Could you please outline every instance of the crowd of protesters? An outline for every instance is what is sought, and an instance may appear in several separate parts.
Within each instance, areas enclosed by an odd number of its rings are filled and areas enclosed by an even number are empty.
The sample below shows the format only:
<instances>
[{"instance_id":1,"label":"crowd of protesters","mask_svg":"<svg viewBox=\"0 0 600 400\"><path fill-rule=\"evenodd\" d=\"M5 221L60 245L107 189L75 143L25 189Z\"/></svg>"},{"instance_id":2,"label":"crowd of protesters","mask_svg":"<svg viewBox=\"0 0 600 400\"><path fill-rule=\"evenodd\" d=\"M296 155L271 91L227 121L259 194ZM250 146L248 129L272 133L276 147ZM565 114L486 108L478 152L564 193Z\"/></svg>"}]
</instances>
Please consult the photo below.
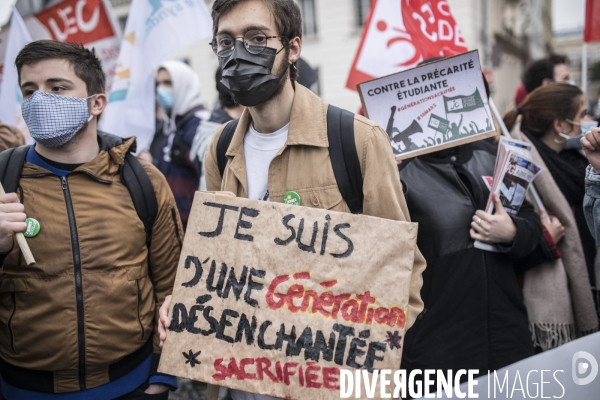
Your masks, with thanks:
<instances>
[{"instance_id":1,"label":"crowd of protesters","mask_svg":"<svg viewBox=\"0 0 600 400\"><path fill-rule=\"evenodd\" d=\"M170 323L168 309L185 230L195 190L229 191L240 197L277 201L290 189L311 190L319 205L340 212L355 212L341 193L329 160L326 115L332 108L297 80L302 46L302 20L297 3L283 0L216 0L212 10L214 28L212 46L220 65L215 77L220 102L210 111L201 104L199 79L190 67L181 61L166 61L156 70L157 128L151 145L134 158L135 140L99 131L97 123L108 101L104 91L105 77L96 54L80 45L45 40L28 43L16 59L23 100L23 116L35 145L25 146L24 136L16 128L0 123L0 175L8 193L0 195L0 399L166 399L177 386L177 378L156 372L162 343ZM495 370L598 330L598 287L600 223L600 128L588 129L585 95L571 80L567 59L556 54L528 65L515 98L515 106L502 119L513 138L532 144L533 161L544 169L534 181L546 210L526 200L516 215L509 215L494 195L496 213L483 212L490 193L481 177L494 175L497 139L487 139L419 156L397 165L384 129L360 115L351 115L363 183L360 210L364 215L420 223L411 280L402 365L403 369L462 369ZM41 227L29 243L37 263L28 266L14 236L29 231L29 218L35 218ZM265 396L232 389L228 395L235 400L272 399ZM229 123L234 127L226 154L220 154L219 141ZM497 245L498 253L474 247L474 240ZM554 324L544 324L546 314L553 313ZM226 155L224 170L218 163Z\"/></svg>"}]
</instances>

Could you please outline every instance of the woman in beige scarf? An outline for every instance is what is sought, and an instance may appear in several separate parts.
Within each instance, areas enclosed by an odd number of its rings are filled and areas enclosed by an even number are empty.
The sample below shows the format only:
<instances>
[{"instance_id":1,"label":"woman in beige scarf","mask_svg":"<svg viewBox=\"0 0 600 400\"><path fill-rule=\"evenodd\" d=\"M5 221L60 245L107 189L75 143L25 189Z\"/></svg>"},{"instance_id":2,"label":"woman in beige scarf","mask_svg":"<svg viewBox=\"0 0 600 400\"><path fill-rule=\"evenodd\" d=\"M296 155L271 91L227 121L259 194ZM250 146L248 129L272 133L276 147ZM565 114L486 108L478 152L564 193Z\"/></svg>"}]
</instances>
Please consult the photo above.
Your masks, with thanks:
<instances>
[{"instance_id":1,"label":"woman in beige scarf","mask_svg":"<svg viewBox=\"0 0 600 400\"><path fill-rule=\"evenodd\" d=\"M580 155L564 151L567 138L577 136L581 133L580 122L585 112L585 99L580 89L573 85L557 83L543 86L533 91L519 107L508 112L503 119L513 138L533 144L532 155L535 162L544 169L533 182L549 214L558 217L565 230L564 238L557 243L561 258L545 262L525 272L523 291L524 300L528 310L530 326L535 344L539 345L544 350L555 347L598 329L598 319L592 291L594 279L593 270L586 261L586 254L592 250L585 235L589 235L589 230L578 227L579 209L583 204L585 166L578 168Z\"/></svg>"}]
</instances>

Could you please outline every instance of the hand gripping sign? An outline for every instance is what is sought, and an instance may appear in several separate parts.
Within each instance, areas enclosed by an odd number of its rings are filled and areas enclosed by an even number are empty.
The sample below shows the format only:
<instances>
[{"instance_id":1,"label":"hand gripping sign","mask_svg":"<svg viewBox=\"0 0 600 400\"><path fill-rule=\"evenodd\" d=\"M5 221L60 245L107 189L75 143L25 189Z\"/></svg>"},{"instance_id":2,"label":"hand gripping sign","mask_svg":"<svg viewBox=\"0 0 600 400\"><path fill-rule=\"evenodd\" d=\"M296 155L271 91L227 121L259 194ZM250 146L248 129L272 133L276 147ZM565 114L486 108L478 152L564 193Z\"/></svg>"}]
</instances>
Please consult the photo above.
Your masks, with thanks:
<instances>
[{"instance_id":1,"label":"hand gripping sign","mask_svg":"<svg viewBox=\"0 0 600 400\"><path fill-rule=\"evenodd\" d=\"M159 371L204 382L287 399L338 399L340 395L340 370L399 369L406 325L410 281L416 243L417 224L296 206L251 200L197 191L194 201L176 278L170 312L171 323L162 354Z\"/></svg>"}]
</instances>

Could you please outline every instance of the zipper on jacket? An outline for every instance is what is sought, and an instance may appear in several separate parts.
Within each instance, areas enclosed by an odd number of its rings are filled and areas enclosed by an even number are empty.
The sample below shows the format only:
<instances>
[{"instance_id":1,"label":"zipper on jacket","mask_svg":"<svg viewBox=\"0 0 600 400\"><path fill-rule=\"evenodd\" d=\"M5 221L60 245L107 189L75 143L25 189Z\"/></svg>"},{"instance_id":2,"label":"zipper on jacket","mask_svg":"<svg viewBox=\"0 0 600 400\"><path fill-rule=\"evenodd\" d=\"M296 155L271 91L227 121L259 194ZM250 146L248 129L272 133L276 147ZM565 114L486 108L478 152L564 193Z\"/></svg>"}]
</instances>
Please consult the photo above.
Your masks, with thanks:
<instances>
[{"instance_id":1,"label":"zipper on jacket","mask_svg":"<svg viewBox=\"0 0 600 400\"><path fill-rule=\"evenodd\" d=\"M141 320L140 309L142 300L142 296L139 284L139 279L136 279L137 296L138 300L138 321L140 326L141 332L141 339L139 340L143 340L145 332L144 327Z\"/></svg>"},{"instance_id":2,"label":"zipper on jacket","mask_svg":"<svg viewBox=\"0 0 600 400\"><path fill-rule=\"evenodd\" d=\"M177 222L177 216L176 212L175 207L172 207L171 210L171 214L175 230L176 237L179 244L180 250L182 247L182 240L180 235L179 228Z\"/></svg>"},{"instance_id":3,"label":"zipper on jacket","mask_svg":"<svg viewBox=\"0 0 600 400\"><path fill-rule=\"evenodd\" d=\"M12 320L15 314L16 310L16 296L15 292L10 293L13 304L13 310L9 318L8 323L8 327L10 335L10 339L11 347L12 351L16 354L17 352L15 346L14 339L14 335L12 327Z\"/></svg>"},{"instance_id":4,"label":"zipper on jacket","mask_svg":"<svg viewBox=\"0 0 600 400\"><path fill-rule=\"evenodd\" d=\"M81 260L78 236L72 201L66 176L62 176L61 181L66 204L70 230L74 265L74 274L76 294L77 317L77 321L79 364L79 382L80 390L86 390L85 373L85 343L84 320L84 313L83 294L82 281Z\"/></svg>"}]
</instances>

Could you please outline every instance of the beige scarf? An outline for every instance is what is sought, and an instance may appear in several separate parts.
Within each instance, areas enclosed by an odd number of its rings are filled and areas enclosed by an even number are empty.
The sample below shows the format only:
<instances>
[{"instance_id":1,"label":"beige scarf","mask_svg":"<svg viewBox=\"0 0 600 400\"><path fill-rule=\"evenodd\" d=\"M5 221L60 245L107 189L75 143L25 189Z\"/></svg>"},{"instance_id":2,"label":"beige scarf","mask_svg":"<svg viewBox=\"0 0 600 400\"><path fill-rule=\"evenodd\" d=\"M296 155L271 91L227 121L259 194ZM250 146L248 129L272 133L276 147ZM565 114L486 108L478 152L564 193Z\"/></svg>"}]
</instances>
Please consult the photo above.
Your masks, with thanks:
<instances>
[{"instance_id":1,"label":"beige scarf","mask_svg":"<svg viewBox=\"0 0 600 400\"><path fill-rule=\"evenodd\" d=\"M598 330L598 319L596 313L584 255L578 229L571 208L552 177L536 148L532 147L532 159L543 169L535 179L534 184L549 215L557 216L565 228L565 236L557 246L562 255L560 259L544 263L525 272L523 292L524 302L527 308L530 327L534 344L539 346L544 350L551 349ZM510 133L513 138L529 143L529 139L520 131L520 119ZM529 201L535 204L530 194L528 194Z\"/></svg>"}]
</instances>

